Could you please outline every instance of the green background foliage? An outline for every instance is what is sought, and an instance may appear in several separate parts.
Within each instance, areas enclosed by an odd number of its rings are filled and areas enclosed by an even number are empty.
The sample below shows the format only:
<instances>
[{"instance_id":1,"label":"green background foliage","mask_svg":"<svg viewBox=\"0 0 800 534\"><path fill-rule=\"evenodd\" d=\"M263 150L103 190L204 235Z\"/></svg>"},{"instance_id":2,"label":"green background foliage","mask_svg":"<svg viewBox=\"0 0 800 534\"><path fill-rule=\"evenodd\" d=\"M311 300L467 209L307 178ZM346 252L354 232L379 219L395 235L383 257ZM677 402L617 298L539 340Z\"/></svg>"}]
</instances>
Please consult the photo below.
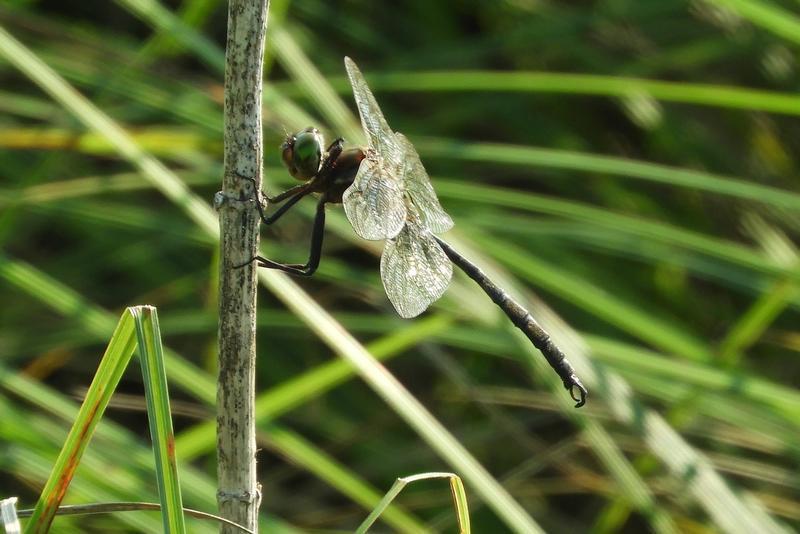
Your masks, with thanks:
<instances>
[{"instance_id":1,"label":"green background foliage","mask_svg":"<svg viewBox=\"0 0 800 534\"><path fill-rule=\"evenodd\" d=\"M341 58L357 60L392 126L414 142L457 229L448 236L504 279L563 344L590 388L589 405L575 414L547 371L528 365L537 355L518 340L487 299L462 277L427 314L411 322L396 318L379 282L378 245L358 241L340 210L330 209L323 261L317 276L297 283L393 373L547 532L723 531L726 517L747 517L764 530L800 527L797 474L800 428L797 235L800 209L795 158L800 141L797 57L800 5L789 0L597 1L395 2L272 1L265 73L265 188L272 194L291 185L276 150L286 132L317 124L327 135L361 143ZM136 303L157 305L165 344L185 506L210 511L215 507L214 423L217 265L213 228L179 193L184 185L207 204L220 185L225 4L217 0L65 2L26 1L0 5L0 26L113 120L91 124L65 92L36 81L36 65L4 38L0 42L0 346L0 480L4 495L34 503L121 310ZM425 471L455 471L464 477L475 533L512 528L489 502L498 492L467 477L338 359L334 331L286 301L281 279L265 273L259 312L259 477L263 486L264 527L270 531L353 531L397 477ZM128 370L65 501L156 500L141 378ZM445 484L425 483L407 488L376 529L453 531L456 523ZM306 259L313 201L306 202L261 236L266 257L292 262ZM161 523L151 512L55 520L64 531L156 531ZM136 149L163 162L164 172L146 166ZM191 532L217 529L189 518ZM118 141L115 128L123 128L131 140ZM534 292L565 321L556 320Z\"/></svg>"}]
</instances>

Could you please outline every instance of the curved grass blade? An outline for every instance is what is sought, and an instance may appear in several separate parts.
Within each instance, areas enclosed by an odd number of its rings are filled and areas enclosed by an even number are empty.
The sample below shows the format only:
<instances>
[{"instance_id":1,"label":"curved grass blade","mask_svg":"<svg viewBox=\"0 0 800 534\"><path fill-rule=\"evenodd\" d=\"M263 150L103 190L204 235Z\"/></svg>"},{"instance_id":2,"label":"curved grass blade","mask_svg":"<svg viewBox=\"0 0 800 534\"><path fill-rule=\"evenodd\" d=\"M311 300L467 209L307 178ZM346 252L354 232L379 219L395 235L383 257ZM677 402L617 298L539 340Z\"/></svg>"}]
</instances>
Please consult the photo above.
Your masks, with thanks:
<instances>
[{"instance_id":1,"label":"curved grass blade","mask_svg":"<svg viewBox=\"0 0 800 534\"><path fill-rule=\"evenodd\" d=\"M277 425L262 425L263 439L282 454L291 459L334 487L338 488L355 502L361 505L367 510L380 505L380 494L374 488L355 477L339 463L294 433ZM409 534L417 534L430 531L422 522L398 506L389 506L385 508L381 519L395 530Z\"/></svg>"},{"instance_id":2,"label":"curved grass blade","mask_svg":"<svg viewBox=\"0 0 800 534\"><path fill-rule=\"evenodd\" d=\"M445 478L449 480L460 534L469 534L471 530L466 495L462 480L458 475L451 473L430 472L398 478L382 500L356 530L356 534L366 534L369 528L387 508L407 485L423 480Z\"/></svg>"}]
</instances>

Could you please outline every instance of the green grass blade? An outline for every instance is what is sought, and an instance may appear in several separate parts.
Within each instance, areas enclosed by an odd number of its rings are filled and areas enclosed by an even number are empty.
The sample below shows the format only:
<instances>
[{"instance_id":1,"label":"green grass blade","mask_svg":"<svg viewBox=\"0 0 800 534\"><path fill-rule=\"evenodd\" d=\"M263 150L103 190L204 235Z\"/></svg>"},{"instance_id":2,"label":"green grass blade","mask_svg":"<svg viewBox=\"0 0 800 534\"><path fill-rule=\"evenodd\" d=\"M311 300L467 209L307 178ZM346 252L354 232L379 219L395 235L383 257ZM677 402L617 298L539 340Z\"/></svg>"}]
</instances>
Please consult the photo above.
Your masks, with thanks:
<instances>
[{"instance_id":1,"label":"green grass blade","mask_svg":"<svg viewBox=\"0 0 800 534\"><path fill-rule=\"evenodd\" d=\"M48 531L58 508L84 452L132 355L135 346L134 323L129 314L125 313L120 320L104 354L78 414L33 512L25 527L25 533L44 533Z\"/></svg>"},{"instance_id":2,"label":"green grass blade","mask_svg":"<svg viewBox=\"0 0 800 534\"><path fill-rule=\"evenodd\" d=\"M377 506L381 498L378 492L372 487L355 477L337 462L293 432L278 425L262 425L264 437L275 449L290 458L341 491L355 502L363 506L367 509ZM384 510L382 518L387 525L398 531L413 534L429 532L428 528L418 520L399 507L395 506L390 506Z\"/></svg>"},{"instance_id":3,"label":"green grass blade","mask_svg":"<svg viewBox=\"0 0 800 534\"><path fill-rule=\"evenodd\" d=\"M468 504L465 487L460 477L455 475L450 478L451 493L453 498L455 510L457 515L457 523L459 527L459 534L470 534L471 528Z\"/></svg>"},{"instance_id":4,"label":"green grass blade","mask_svg":"<svg viewBox=\"0 0 800 534\"><path fill-rule=\"evenodd\" d=\"M57 112L51 103L26 95L4 91L0 91L0 110L7 114L36 119L45 120L53 114Z\"/></svg>"},{"instance_id":5,"label":"green grass blade","mask_svg":"<svg viewBox=\"0 0 800 534\"><path fill-rule=\"evenodd\" d=\"M218 73L222 73L224 69L224 54L216 44L187 24L162 4L154 0L115 0L119 4L144 21L179 42L188 49L193 51L197 57Z\"/></svg>"},{"instance_id":6,"label":"green grass blade","mask_svg":"<svg viewBox=\"0 0 800 534\"><path fill-rule=\"evenodd\" d=\"M269 32L272 46L281 64L290 74L304 91L308 97L315 101L317 106L325 115L328 122L335 128L339 135L354 142L365 142L363 132L356 124L352 114L342 100L331 88L329 84L303 52L285 28L277 25Z\"/></svg>"},{"instance_id":7,"label":"green grass blade","mask_svg":"<svg viewBox=\"0 0 800 534\"><path fill-rule=\"evenodd\" d=\"M530 516L486 470L451 433L447 431L417 399L413 397L399 381L374 359L371 354L353 338L351 334L335 321L312 299L294 284L280 284L283 278L270 271L261 270L258 277L267 287L278 295L286 306L304 320L309 327L313 331L356 369L360 375L380 397L444 459L460 473L509 527L516 532L540 532L541 530Z\"/></svg>"},{"instance_id":8,"label":"green grass blade","mask_svg":"<svg viewBox=\"0 0 800 534\"><path fill-rule=\"evenodd\" d=\"M460 534L467 534L471 533L466 495L462 480L455 473L445 473L431 472L398 478L380 502L356 530L356 534L366 534L371 525L384 513L390 504L402 491L408 485L423 480L447 478L450 484Z\"/></svg>"},{"instance_id":9,"label":"green grass blade","mask_svg":"<svg viewBox=\"0 0 800 534\"><path fill-rule=\"evenodd\" d=\"M74 480L71 489L76 499L89 502L129 501L145 497L149 500L157 499L150 479L142 480L138 473L150 474L153 470L153 453L152 446L143 444L136 435L107 418L96 429L97 442L103 441L104 447L89 447L83 456L81 476ZM20 467L20 477L27 475L37 482L46 478L61 439L61 421L69 423L77 417L78 408L70 398L21 373L11 371L0 365L0 387L24 400L51 417L46 418L35 412L19 414L19 404L14 411L3 411L4 397L0 395L0 411L8 420L8 414L12 414L23 424L35 429L34 444L43 451L37 452L37 460L29 454L31 448L22 443L23 451L14 452L16 455L25 454L26 464ZM213 510L217 504L215 499L216 481L188 463L181 461L181 475L184 495L194 508ZM153 516L125 514L122 520L140 531L149 532L160 531L162 524ZM113 479L106 476L110 465L117 466L120 461L119 451L125 451L122 461L125 468L116 469ZM195 524L192 531L206 532L219 530L207 523ZM266 517L270 525L277 529L286 527L276 517Z\"/></svg>"},{"instance_id":10,"label":"green grass blade","mask_svg":"<svg viewBox=\"0 0 800 534\"><path fill-rule=\"evenodd\" d=\"M779 280L766 289L752 305L729 330L719 346L719 357L720 363L731 366L737 365L744 351L758 340L769 326L785 309L789 302L797 298L800 293L797 283L793 281Z\"/></svg>"},{"instance_id":11,"label":"green grass blade","mask_svg":"<svg viewBox=\"0 0 800 534\"><path fill-rule=\"evenodd\" d=\"M273 388L260 395L256 403L256 419L261 422L267 422L311 399L318 397L348 379L354 376L355 370L344 360L335 360L312 369ZM439 332L443 331L452 324L452 319L446 316L436 315L416 321L413 325L406 327L368 345L367 349L377 360L384 361Z\"/></svg>"},{"instance_id":12,"label":"green grass blade","mask_svg":"<svg viewBox=\"0 0 800 534\"><path fill-rule=\"evenodd\" d=\"M719 360L721 364L730 367L735 367L747 349L757 341L772 324L800 294L800 288L795 280L779 279L765 288L748 310L730 327L725 337L719 344ZM769 256L795 270L800 266L800 258L790 238L783 230L772 225L753 213L747 213L745 220L748 231L758 242Z\"/></svg>"},{"instance_id":13,"label":"green grass blade","mask_svg":"<svg viewBox=\"0 0 800 534\"><path fill-rule=\"evenodd\" d=\"M675 245L736 264L768 275L779 275L796 280L800 280L800 272L780 264L746 246L708 236L704 234L663 223L634 216L620 214L580 203L504 188L470 184L461 181L437 179L435 183L442 196L492 205L521 209L532 212L558 216L594 225L600 225L646 239L654 239L664 243Z\"/></svg>"},{"instance_id":14,"label":"green grass blade","mask_svg":"<svg viewBox=\"0 0 800 534\"><path fill-rule=\"evenodd\" d=\"M356 376L356 370L346 360L338 359L320 365L269 389L259 394L256 401L255 418L260 428L267 429L270 422L302 404L323 395L335 387ZM447 329L452 323L452 318L442 315L435 315L417 321L411 325L393 332L370 344L366 348L377 360L384 361L400 354L405 350ZM215 445L214 421L208 421L199 424L183 432L177 439L177 446L181 451L181 457L189 460L212 452Z\"/></svg>"},{"instance_id":15,"label":"green grass blade","mask_svg":"<svg viewBox=\"0 0 800 534\"><path fill-rule=\"evenodd\" d=\"M720 394L728 393L749 401L769 405L800 425L800 392L765 379L686 361L680 361L653 352L645 348L597 336L588 335L586 339L593 352L600 360L614 367L631 371L635 370L644 375L655 376L688 385L693 385L703 390Z\"/></svg>"},{"instance_id":16,"label":"green grass blade","mask_svg":"<svg viewBox=\"0 0 800 534\"><path fill-rule=\"evenodd\" d=\"M15 447L9 451L9 456L18 470L18 476L24 477L37 482L47 479L49 467L52 462L52 456L29 448ZM76 477L70 485L70 497L85 502L111 502L118 498L119 492L111 488L104 487L95 480L88 480L84 477ZM159 532L161 528L161 523L154 515L134 514L121 514L116 522L121 529L136 532ZM85 532L86 528L81 528L82 522L72 519L68 516L59 516L57 523L60 528L50 530L54 532ZM210 529L200 528L201 534L213 534Z\"/></svg>"},{"instance_id":17,"label":"green grass blade","mask_svg":"<svg viewBox=\"0 0 800 534\"><path fill-rule=\"evenodd\" d=\"M89 302L74 290L65 286L29 264L16 260L11 260L0 252L0 277L29 294L57 312L75 320L99 340L106 339L114 330L114 319L111 313ZM168 369L170 380L180 385L187 392L209 405L213 405L215 398L215 383L212 377L172 351L168 350L164 352L170 365Z\"/></svg>"},{"instance_id":18,"label":"green grass blade","mask_svg":"<svg viewBox=\"0 0 800 534\"><path fill-rule=\"evenodd\" d=\"M755 0L711 0L711 3L726 7L753 23L787 40L796 44L800 43L800 19L789 11L766 2Z\"/></svg>"},{"instance_id":19,"label":"green grass blade","mask_svg":"<svg viewBox=\"0 0 800 534\"><path fill-rule=\"evenodd\" d=\"M603 396L614 419L637 430L648 449L679 479L690 472L697 475L685 481L685 489L709 514L717 525L724 530L737 529L742 525L747 529L775 531L772 520L760 507L738 498L704 455L689 444L658 414L643 407L634 395L633 389L619 374L604 366L590 363L587 347L541 303L527 308L536 310L536 319L551 333L589 389L591 395ZM624 491L624 497L646 514L654 530L668 532L676 530L671 518L658 508L653 507L653 497L608 434L594 421L586 434L589 444ZM521 346L527 348L527 354L538 375L544 376L555 389L560 382L542 358L516 329L514 333ZM501 272L486 265L480 264L493 280L507 290L513 290L513 286ZM587 416L574 410L565 410L572 418L581 419ZM570 406L565 397L561 395L554 398L559 405ZM582 421L581 426L588 426L589 422ZM464 249L463 244L458 244L460 249Z\"/></svg>"},{"instance_id":20,"label":"green grass blade","mask_svg":"<svg viewBox=\"0 0 800 534\"><path fill-rule=\"evenodd\" d=\"M645 313L640 307L636 307L580 278L576 277L517 247L496 238L486 238L472 232L471 238L481 245L482 249L507 265L515 272L551 292L580 306L599 318L667 351L692 360L708 361L712 358L711 353L702 341L687 333L686 328L682 328Z\"/></svg>"},{"instance_id":21,"label":"green grass blade","mask_svg":"<svg viewBox=\"0 0 800 534\"><path fill-rule=\"evenodd\" d=\"M66 82L0 25L0 55L4 56L8 61L36 83L56 101L73 114L87 127L106 138L119 153L145 176L153 179L153 184L166 196L175 202L191 215L197 224L213 237L218 238L219 229L216 219L211 213L208 205L195 197L184 183L179 180L160 162L143 151L124 130Z\"/></svg>"},{"instance_id":22,"label":"green grass blade","mask_svg":"<svg viewBox=\"0 0 800 534\"><path fill-rule=\"evenodd\" d=\"M50 305L58 303L57 310L63 313L78 313L75 319L92 321L82 326L91 331L98 330L97 337L103 338L107 314L101 310L88 304L78 295L45 276L24 263L0 260L0 276ZM433 332L443 330L451 322L442 316L422 321L372 345L379 355L390 356L399 352ZM184 433L182 439L177 439L176 450L181 450L181 458L185 462L202 453L213 453L216 438L215 423L213 419L194 427L193 431ZM22 377L5 373L0 367L0 381L18 394L25 392L29 401L50 409L68 407L68 403L41 390L37 383L29 381L18 383ZM308 383L321 394L344 377L353 376L352 367L337 359L299 382ZM282 410L301 402L305 387L287 397L282 394L292 388L285 388L279 395L262 394L261 421L269 420ZM189 382L179 381L186 388L195 386L212 391L211 378L190 367L191 374L185 375L179 370L173 380L183 377ZM335 487L345 494L354 498L359 494L352 491L358 481L351 475L349 479L338 478L325 478ZM172 376L176 365L181 369L188 364L173 354L168 363ZM152 455L148 458L137 455L137 469L147 469L151 464ZM193 489L206 488L193 475L185 487ZM395 514L390 513L386 520L397 527L403 524L402 517L397 524ZM58 415L67 420L75 419L72 412L61 410ZM193 472L184 464L182 470L184 478ZM293 449L285 452L289 457L297 451ZM213 496L213 487L207 490L206 495ZM119 442L119 436L105 437ZM130 448L132 444L125 442L122 448ZM215 506L213 500L205 506ZM296 458L297 463L302 463L302 458ZM212 403L201 395L200 399ZM91 500L104 500L96 496ZM410 515L407 521L415 521ZM306 450L311 447L305 443Z\"/></svg>"},{"instance_id":23,"label":"green grass blade","mask_svg":"<svg viewBox=\"0 0 800 534\"><path fill-rule=\"evenodd\" d=\"M621 176L674 186L720 194L747 201L754 201L777 207L800 211L800 194L794 191L778 189L732 177L716 175L700 171L656 164L624 158L599 155L576 151L489 143L466 143L448 139L432 138L419 138L416 144L421 155L468 161L541 167Z\"/></svg>"},{"instance_id":24,"label":"green grass blade","mask_svg":"<svg viewBox=\"0 0 800 534\"><path fill-rule=\"evenodd\" d=\"M661 81L617 76L537 72L504 72L459 70L449 71L365 73L365 77L372 91L419 92L508 92L564 94L594 96L625 97L640 94L645 94L662 101L793 115L800 115L800 97L793 94L716 85ZM328 81L343 94L351 89L344 77L331 77Z\"/></svg>"},{"instance_id":25,"label":"green grass blade","mask_svg":"<svg viewBox=\"0 0 800 534\"><path fill-rule=\"evenodd\" d=\"M156 309L150 305L127 308L135 323L139 354L145 390L148 418L153 445L164 532L180 534L185 531L183 508L175 451L175 438L173 433L168 391L161 337Z\"/></svg>"}]
</instances>

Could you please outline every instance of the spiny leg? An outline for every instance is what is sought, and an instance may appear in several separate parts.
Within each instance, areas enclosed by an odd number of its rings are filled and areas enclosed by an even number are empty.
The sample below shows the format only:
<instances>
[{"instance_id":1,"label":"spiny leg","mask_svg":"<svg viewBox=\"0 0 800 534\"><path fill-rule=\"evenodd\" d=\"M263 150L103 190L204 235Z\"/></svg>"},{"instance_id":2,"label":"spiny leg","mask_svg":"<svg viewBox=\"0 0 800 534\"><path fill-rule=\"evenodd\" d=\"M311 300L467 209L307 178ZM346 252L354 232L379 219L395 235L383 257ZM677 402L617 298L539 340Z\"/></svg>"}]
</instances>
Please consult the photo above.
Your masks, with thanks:
<instances>
[{"instance_id":1,"label":"spiny leg","mask_svg":"<svg viewBox=\"0 0 800 534\"><path fill-rule=\"evenodd\" d=\"M264 210L260 202L256 201L256 205L259 213L259 216L263 224L267 225L271 225L283 216L287 212L301 199L312 192L308 184L301 184L300 191L294 193L294 196L290 197L287 201L270 216L265 216Z\"/></svg>"},{"instance_id":2,"label":"spiny leg","mask_svg":"<svg viewBox=\"0 0 800 534\"><path fill-rule=\"evenodd\" d=\"M320 261L323 242L325 221L325 209L326 199L323 197L318 203L312 234L309 258L306 264L283 264L258 256L240 265L235 266L235 268L241 268L255 261L258 262L258 266L268 268L277 269L287 273L299 276L311 276L317 270Z\"/></svg>"},{"instance_id":3,"label":"spiny leg","mask_svg":"<svg viewBox=\"0 0 800 534\"><path fill-rule=\"evenodd\" d=\"M278 203L283 201L290 197L305 191L308 186L309 188L309 182L304 182L306 183L299 184L279 194L274 197L270 197L265 194L264 195L268 202L272 204Z\"/></svg>"},{"instance_id":4,"label":"spiny leg","mask_svg":"<svg viewBox=\"0 0 800 534\"><path fill-rule=\"evenodd\" d=\"M326 172L330 172L335 165L338 158L343 151L343 147L344 139L340 137L333 141L328 147L326 151L326 158L318 174L324 176Z\"/></svg>"},{"instance_id":5,"label":"spiny leg","mask_svg":"<svg viewBox=\"0 0 800 534\"><path fill-rule=\"evenodd\" d=\"M304 190L308 185L308 181L297 185L279 194L274 197L270 197L258 189L258 187L255 179L251 177L236 173L236 176L251 183L254 191L258 191L269 203L278 203Z\"/></svg>"},{"instance_id":6,"label":"spiny leg","mask_svg":"<svg viewBox=\"0 0 800 534\"><path fill-rule=\"evenodd\" d=\"M311 189L312 185L311 181L295 186L273 197L269 197L258 190L256 182L253 178L241 175L237 175L242 179L249 181L252 185L256 195L256 206L258 210L261 221L266 225L270 225L274 223L302 198L312 192ZM277 203L288 199L288 202L279 208L276 212L269 216L265 215L263 207L260 200L259 195L263 195L269 203Z\"/></svg>"}]
</instances>

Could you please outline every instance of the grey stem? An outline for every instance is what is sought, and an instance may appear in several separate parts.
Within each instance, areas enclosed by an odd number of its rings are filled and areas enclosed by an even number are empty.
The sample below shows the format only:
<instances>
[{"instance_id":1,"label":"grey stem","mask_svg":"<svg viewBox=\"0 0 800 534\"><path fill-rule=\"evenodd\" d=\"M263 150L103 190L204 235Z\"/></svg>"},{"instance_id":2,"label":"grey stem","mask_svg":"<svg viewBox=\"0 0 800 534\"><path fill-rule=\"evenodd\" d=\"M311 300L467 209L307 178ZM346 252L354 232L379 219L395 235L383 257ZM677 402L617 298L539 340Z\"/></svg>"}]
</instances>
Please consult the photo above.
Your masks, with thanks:
<instances>
[{"instance_id":1,"label":"grey stem","mask_svg":"<svg viewBox=\"0 0 800 534\"><path fill-rule=\"evenodd\" d=\"M220 207L219 214L221 235L219 297L219 372L217 396L217 449L219 486L218 503L221 516L253 531L257 531L260 488L256 478L256 447L254 418L256 341L256 266L233 270L232 265L241 264L257 254L259 238L259 218L256 210L236 210L228 202ZM224 172L222 192L228 198L249 198L252 193L252 185L239 177L252 177L259 188L261 183L263 145L261 112L263 59L266 36L269 1L231 0L229 4L225 75L224 120ZM237 532L233 527L225 524L220 531L227 534Z\"/></svg>"}]
</instances>

